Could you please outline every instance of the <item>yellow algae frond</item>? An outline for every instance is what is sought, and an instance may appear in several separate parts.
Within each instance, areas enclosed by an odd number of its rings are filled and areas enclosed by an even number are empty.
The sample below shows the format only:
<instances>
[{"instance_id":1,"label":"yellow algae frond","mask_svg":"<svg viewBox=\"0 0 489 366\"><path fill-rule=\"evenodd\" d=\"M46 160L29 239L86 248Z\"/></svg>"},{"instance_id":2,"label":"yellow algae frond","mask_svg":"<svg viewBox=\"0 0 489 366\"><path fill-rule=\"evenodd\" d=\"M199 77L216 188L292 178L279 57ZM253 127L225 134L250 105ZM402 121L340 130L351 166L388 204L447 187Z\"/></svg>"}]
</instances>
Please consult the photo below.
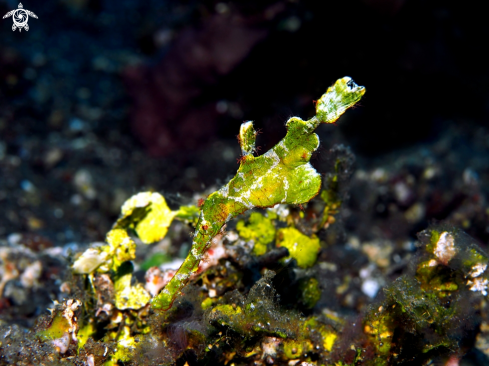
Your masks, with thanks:
<instances>
[{"instance_id":1,"label":"yellow algae frond","mask_svg":"<svg viewBox=\"0 0 489 366\"><path fill-rule=\"evenodd\" d=\"M303 268L311 267L316 261L318 253L320 249L320 241L318 237L314 235L310 237L303 234L298 230L292 227L280 229L277 233L277 239L276 243L277 247L286 247L289 251L290 257L296 259L299 266Z\"/></svg>"}]
</instances>

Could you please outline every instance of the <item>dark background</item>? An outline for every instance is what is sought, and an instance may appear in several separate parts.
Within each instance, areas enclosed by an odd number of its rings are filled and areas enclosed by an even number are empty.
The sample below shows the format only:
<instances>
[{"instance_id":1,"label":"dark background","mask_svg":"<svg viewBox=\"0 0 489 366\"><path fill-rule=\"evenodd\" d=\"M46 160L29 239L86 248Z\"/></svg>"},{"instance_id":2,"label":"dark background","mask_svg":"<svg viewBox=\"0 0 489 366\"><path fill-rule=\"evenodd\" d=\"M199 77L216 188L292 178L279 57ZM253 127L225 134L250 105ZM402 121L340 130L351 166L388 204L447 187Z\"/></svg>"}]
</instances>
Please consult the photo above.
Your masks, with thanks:
<instances>
[{"instance_id":1,"label":"dark background","mask_svg":"<svg viewBox=\"0 0 489 366\"><path fill-rule=\"evenodd\" d=\"M350 146L357 157L356 169L372 169L378 166L394 166L404 154L438 155L442 172L452 169L458 178L468 167L482 183L487 179L489 71L486 52L489 35L487 16L478 1L367 0L359 1L244 1L240 2L63 0L23 2L24 8L34 12L39 19L29 18L29 31L11 31L12 17L0 21L0 237L19 232L36 232L61 243L79 240L101 240L118 213L120 205L129 195L147 188L164 192L173 206L191 201L193 194L217 187L235 172L239 150L235 138L241 122L252 119L261 131L258 142L263 153L285 134L284 123L293 114L309 119L314 113L314 101L337 79L348 74L368 91L358 107L348 113L334 126L320 126L322 146L312 163L319 165L331 143L340 142ZM446 218L453 206L447 206L421 221ZM0 1L1 15L17 7L17 1ZM438 183L450 194L452 177L449 173ZM436 151L437 142L444 138L450 143ZM483 226L476 236L484 242L487 238ZM450 151L454 159L442 160Z\"/></svg>"}]
</instances>

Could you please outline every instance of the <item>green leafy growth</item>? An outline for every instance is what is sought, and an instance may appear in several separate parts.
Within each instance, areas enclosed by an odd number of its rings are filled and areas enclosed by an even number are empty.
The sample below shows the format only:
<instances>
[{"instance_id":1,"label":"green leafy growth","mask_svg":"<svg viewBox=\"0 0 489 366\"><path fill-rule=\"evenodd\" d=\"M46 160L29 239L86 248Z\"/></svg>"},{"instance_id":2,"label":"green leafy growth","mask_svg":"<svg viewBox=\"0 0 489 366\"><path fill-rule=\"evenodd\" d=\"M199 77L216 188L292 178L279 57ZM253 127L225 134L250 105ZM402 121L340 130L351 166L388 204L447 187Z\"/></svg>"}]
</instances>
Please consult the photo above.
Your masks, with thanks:
<instances>
[{"instance_id":1,"label":"green leafy growth","mask_svg":"<svg viewBox=\"0 0 489 366\"><path fill-rule=\"evenodd\" d=\"M118 269L116 274L114 283L115 297L115 305L118 310L133 309L139 309L146 305L150 299L150 295L139 282L134 286L131 285L133 267L131 262L127 262Z\"/></svg>"},{"instance_id":2,"label":"green leafy growth","mask_svg":"<svg viewBox=\"0 0 489 366\"><path fill-rule=\"evenodd\" d=\"M126 230L117 228L110 231L107 236L107 240L108 246L103 247L112 259L112 264L110 269L116 271L124 262L129 261L135 258L136 245L132 239L127 234Z\"/></svg>"},{"instance_id":3,"label":"green leafy growth","mask_svg":"<svg viewBox=\"0 0 489 366\"><path fill-rule=\"evenodd\" d=\"M335 165L335 173L331 175L331 174L326 178L325 183L326 188L322 190L320 194L320 198L324 201L325 205L323 212L323 216L321 221L320 228L324 227L327 223L334 223L335 220L334 217L339 211L342 202L340 197L339 190L339 182L338 175L339 161L337 161Z\"/></svg>"},{"instance_id":4,"label":"green leafy growth","mask_svg":"<svg viewBox=\"0 0 489 366\"><path fill-rule=\"evenodd\" d=\"M335 145L329 152L326 161L330 168L323 179L323 188L320 194L320 198L325 204L320 222L316 231L323 228L327 228L328 226L336 221L335 217L338 213L343 200L347 197L347 192L345 188L353 170L351 169L355 159L351 150L343 145Z\"/></svg>"},{"instance_id":5,"label":"green leafy growth","mask_svg":"<svg viewBox=\"0 0 489 366\"><path fill-rule=\"evenodd\" d=\"M274 240L276 231L275 227L270 219L257 212L253 212L250 216L247 225L243 219L237 223L236 228L240 236L246 241L253 240L255 243L253 250L254 255L262 255L266 253L267 249L267 244L271 243Z\"/></svg>"},{"instance_id":6,"label":"green leafy growth","mask_svg":"<svg viewBox=\"0 0 489 366\"><path fill-rule=\"evenodd\" d=\"M310 354L319 349L323 350L323 355L326 355L331 352L338 335L332 327L319 322L315 317L311 317L300 322L300 333L294 338L289 338L284 341L284 356L289 359L296 359L301 357L305 354ZM320 340L319 344L314 345L312 341L314 333L320 336Z\"/></svg>"},{"instance_id":7,"label":"green leafy growth","mask_svg":"<svg viewBox=\"0 0 489 366\"><path fill-rule=\"evenodd\" d=\"M117 227L108 232L106 240L108 244L101 246L87 249L75 262L73 265L74 272L78 274L90 274L97 270L100 272L107 272L111 270L116 271L122 263L131 260L135 258L136 245L132 239L129 236L126 230Z\"/></svg>"},{"instance_id":8,"label":"green leafy growth","mask_svg":"<svg viewBox=\"0 0 489 366\"><path fill-rule=\"evenodd\" d=\"M341 203L341 200L339 200L333 188L325 189L325 190L321 191L320 197L325 203L325 207L323 211L323 216L320 227L324 227L325 224L334 222L334 215L338 214Z\"/></svg>"},{"instance_id":9,"label":"green leafy growth","mask_svg":"<svg viewBox=\"0 0 489 366\"><path fill-rule=\"evenodd\" d=\"M422 232L418 235L421 242L425 244L425 254L418 266L417 271L417 278L424 284L435 290L447 291L459 288L464 290L468 287L471 291L480 292L486 296L489 283L489 274L487 270L489 262L489 256L474 241L471 237L462 231L449 228L440 225L426 230Z\"/></svg>"},{"instance_id":10,"label":"green leafy growth","mask_svg":"<svg viewBox=\"0 0 489 366\"><path fill-rule=\"evenodd\" d=\"M77 346L78 350L83 349L89 338L93 337L96 333L97 331L96 327L95 322L86 322L79 330L77 334L78 343Z\"/></svg>"},{"instance_id":11,"label":"green leafy growth","mask_svg":"<svg viewBox=\"0 0 489 366\"><path fill-rule=\"evenodd\" d=\"M152 308L165 310L169 309L182 289L187 283L191 274L197 269L203 255L210 245L211 240L219 233L226 222L240 214L255 207L270 207L280 203L287 204L299 204L306 203L319 193L322 178L309 162L312 154L319 146L319 137L313 132L322 123L333 123L350 107L360 100L366 89L355 84L350 77L341 78L327 91L316 104L316 116L307 121L294 116L287 121L287 134L277 145L263 155L256 157L252 156L255 132L251 123L247 122L240 132L240 143L243 154L237 174L223 187L209 196L203 204L190 252L176 274L162 292L152 302Z\"/></svg>"},{"instance_id":12,"label":"green leafy growth","mask_svg":"<svg viewBox=\"0 0 489 366\"><path fill-rule=\"evenodd\" d=\"M451 325L459 311L455 301L452 303L442 300L432 291L423 290L421 283L415 279L405 276L397 279L392 285L385 289L386 299L383 305L369 314L366 330L371 335L371 339L375 346L378 356L374 364L383 365L393 361L392 355L400 355L399 363L406 355L396 349L392 349L393 345L409 344L409 339L416 339L417 353L426 353L441 346L451 348L456 346L456 335L452 338L450 333ZM405 339L393 339L394 334ZM427 332L431 337L422 338Z\"/></svg>"},{"instance_id":13,"label":"green leafy growth","mask_svg":"<svg viewBox=\"0 0 489 366\"><path fill-rule=\"evenodd\" d=\"M320 299L321 295L321 290L319 286L319 283L317 279L313 277L307 278L301 280L299 287L302 293L302 303L309 309L313 308Z\"/></svg>"},{"instance_id":14,"label":"green leafy growth","mask_svg":"<svg viewBox=\"0 0 489 366\"><path fill-rule=\"evenodd\" d=\"M145 271L152 267L159 266L164 263L170 262L172 258L168 254L162 253L155 253L149 258L141 264L141 269Z\"/></svg>"},{"instance_id":15,"label":"green leafy growth","mask_svg":"<svg viewBox=\"0 0 489 366\"><path fill-rule=\"evenodd\" d=\"M426 246L426 251L433 253L437 242L438 242L441 233L438 230L432 229L429 235L429 241Z\"/></svg>"},{"instance_id":16,"label":"green leafy growth","mask_svg":"<svg viewBox=\"0 0 489 366\"><path fill-rule=\"evenodd\" d=\"M68 320L64 317L62 312L60 311L55 314L55 315L49 327L48 328L37 333L37 334L41 341L53 340L61 338L64 334L69 332L71 326Z\"/></svg>"},{"instance_id":17,"label":"green leafy growth","mask_svg":"<svg viewBox=\"0 0 489 366\"><path fill-rule=\"evenodd\" d=\"M402 313L403 320L406 329L412 332L419 332L430 326L438 329L438 333L442 334L448 322L452 319L455 314L454 307L445 307L443 302L431 291L424 291L419 281L408 277L399 277L394 284L385 290L387 301L390 303L399 305L397 311Z\"/></svg>"},{"instance_id":18,"label":"green leafy growth","mask_svg":"<svg viewBox=\"0 0 489 366\"><path fill-rule=\"evenodd\" d=\"M243 156L252 154L255 150L256 135L257 135L256 131L254 130L252 121L249 121L242 124L240 128L240 132L238 136Z\"/></svg>"},{"instance_id":19,"label":"green leafy growth","mask_svg":"<svg viewBox=\"0 0 489 366\"><path fill-rule=\"evenodd\" d=\"M223 304L215 306L207 315L207 321L218 329L231 330L237 333L244 342L260 336L271 336L283 339L283 356L288 359L297 359L310 352L331 352L338 335L332 326L321 323L315 317L303 318L294 313L281 310L276 304L276 294L271 284L271 280L275 274L273 271L266 271L263 277L251 289L246 299L236 294L231 304Z\"/></svg>"},{"instance_id":20,"label":"green leafy growth","mask_svg":"<svg viewBox=\"0 0 489 366\"><path fill-rule=\"evenodd\" d=\"M104 366L117 366L124 362L128 361L132 359L134 355L134 351L137 345L137 341L131 333L129 326L124 326L118 334L117 339L117 348L114 353L111 357L110 360L104 363Z\"/></svg>"},{"instance_id":21,"label":"green leafy growth","mask_svg":"<svg viewBox=\"0 0 489 366\"><path fill-rule=\"evenodd\" d=\"M310 237L303 234L298 229L291 227L278 229L276 245L278 247L285 247L288 249L290 257L296 259L299 267L306 268L313 266L316 262L318 253L320 249L320 241L318 237L314 235Z\"/></svg>"},{"instance_id":22,"label":"green leafy growth","mask_svg":"<svg viewBox=\"0 0 489 366\"><path fill-rule=\"evenodd\" d=\"M195 226L200 210L195 206L182 206L176 211L171 211L162 195L154 192L143 192L130 197L123 205L121 209L121 216L107 235L107 245L87 249L73 264L73 271L78 274L91 274L95 271L103 272L116 271L124 262L136 259L136 245L129 235L128 230L134 231L143 243L149 244L163 239L167 233L170 225L175 218Z\"/></svg>"},{"instance_id":23,"label":"green leafy growth","mask_svg":"<svg viewBox=\"0 0 489 366\"><path fill-rule=\"evenodd\" d=\"M401 363L417 354L419 363L424 362L421 355L460 348L459 342L468 331L468 329L477 329L477 318L460 318L477 296L486 295L489 283L487 274L488 256L473 241L468 235L459 230L440 225L417 234L422 248L414 277L402 276L384 290L386 296L382 305L373 307L366 316L364 331L368 334L377 353L377 358L368 364L381 365Z\"/></svg>"},{"instance_id":24,"label":"green leafy growth","mask_svg":"<svg viewBox=\"0 0 489 366\"><path fill-rule=\"evenodd\" d=\"M191 225L195 227L196 223L197 224L200 213L200 209L196 206L192 205L188 206L181 206L179 210L177 211L176 212L175 218L186 223L193 224Z\"/></svg>"},{"instance_id":25,"label":"green leafy growth","mask_svg":"<svg viewBox=\"0 0 489 366\"><path fill-rule=\"evenodd\" d=\"M149 244L161 240L166 235L167 231L177 212L171 211L166 202L163 196L158 193L150 192L143 192L133 196L125 202L121 209L122 213L122 217L118 221L116 225L127 228L129 227L134 229L139 237L143 242ZM140 212L145 214L140 214Z\"/></svg>"}]
</instances>

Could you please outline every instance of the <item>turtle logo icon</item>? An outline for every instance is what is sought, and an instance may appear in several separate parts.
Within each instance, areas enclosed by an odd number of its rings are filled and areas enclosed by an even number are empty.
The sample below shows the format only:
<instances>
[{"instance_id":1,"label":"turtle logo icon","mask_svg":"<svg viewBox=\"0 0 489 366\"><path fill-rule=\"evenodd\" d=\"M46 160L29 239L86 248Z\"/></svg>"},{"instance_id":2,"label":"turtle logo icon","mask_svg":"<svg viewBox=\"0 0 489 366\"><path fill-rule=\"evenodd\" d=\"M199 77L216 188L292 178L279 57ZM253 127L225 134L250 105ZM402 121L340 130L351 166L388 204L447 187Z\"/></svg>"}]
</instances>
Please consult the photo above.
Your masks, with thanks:
<instances>
[{"instance_id":1,"label":"turtle logo icon","mask_svg":"<svg viewBox=\"0 0 489 366\"><path fill-rule=\"evenodd\" d=\"M33 17L37 19L38 18L33 12L23 9L23 7L22 3L19 3L18 8L9 12L5 15L4 14L3 19L12 16L14 25L13 23L12 30L14 31L18 28L20 33L23 27L27 32L29 29L29 27L27 23L28 21L29 16Z\"/></svg>"}]
</instances>

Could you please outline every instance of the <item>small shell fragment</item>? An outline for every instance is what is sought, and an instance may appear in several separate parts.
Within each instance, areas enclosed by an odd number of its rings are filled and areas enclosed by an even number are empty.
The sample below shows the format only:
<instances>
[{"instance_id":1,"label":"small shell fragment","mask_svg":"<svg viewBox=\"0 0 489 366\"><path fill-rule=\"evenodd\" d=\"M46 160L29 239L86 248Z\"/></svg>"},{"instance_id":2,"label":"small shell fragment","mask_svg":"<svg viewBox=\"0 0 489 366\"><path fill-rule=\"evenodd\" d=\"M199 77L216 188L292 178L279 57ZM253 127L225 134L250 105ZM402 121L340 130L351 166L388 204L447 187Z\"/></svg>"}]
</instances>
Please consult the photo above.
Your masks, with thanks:
<instances>
[{"instance_id":1,"label":"small shell fragment","mask_svg":"<svg viewBox=\"0 0 489 366\"><path fill-rule=\"evenodd\" d=\"M454 242L454 238L452 234L448 232L442 232L437 242L434 250L434 254L437 258L440 263L447 265L450 260L455 256L456 250Z\"/></svg>"}]
</instances>

